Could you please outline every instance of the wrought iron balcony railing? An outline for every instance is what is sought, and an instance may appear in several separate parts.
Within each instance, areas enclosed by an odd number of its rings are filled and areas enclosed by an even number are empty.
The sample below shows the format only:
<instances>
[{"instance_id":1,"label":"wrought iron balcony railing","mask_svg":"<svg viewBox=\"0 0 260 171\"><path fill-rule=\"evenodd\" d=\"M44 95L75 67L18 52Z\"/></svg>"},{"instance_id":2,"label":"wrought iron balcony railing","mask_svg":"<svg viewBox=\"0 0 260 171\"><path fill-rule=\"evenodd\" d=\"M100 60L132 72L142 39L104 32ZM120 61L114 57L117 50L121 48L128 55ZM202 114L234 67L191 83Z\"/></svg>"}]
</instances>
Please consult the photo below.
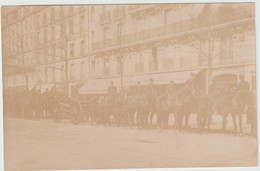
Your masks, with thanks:
<instances>
[{"instance_id":1,"label":"wrought iron balcony railing","mask_svg":"<svg viewBox=\"0 0 260 171\"><path fill-rule=\"evenodd\" d=\"M109 22L111 18L111 14L109 10L108 12L102 13L100 16L100 22L103 23Z\"/></svg>"},{"instance_id":2,"label":"wrought iron balcony railing","mask_svg":"<svg viewBox=\"0 0 260 171\"><path fill-rule=\"evenodd\" d=\"M120 18L125 16L125 8L126 7L122 6L117 8L113 11L113 18Z\"/></svg>"},{"instance_id":3,"label":"wrought iron balcony railing","mask_svg":"<svg viewBox=\"0 0 260 171\"><path fill-rule=\"evenodd\" d=\"M169 35L173 35L173 34L185 32L207 27L220 25L223 24L227 24L241 21L247 19L254 18L254 12L253 8L255 8L251 5L246 5L235 8L231 8L233 9L223 14L220 12L213 14L209 17L209 22L204 22L203 18L198 17L188 20L182 21L164 26L145 30L139 32L131 33L133 34L122 35L119 39L118 37L98 42L92 44L92 49L95 50L100 50L102 49L120 45L134 42L142 41ZM222 16L224 15L225 17Z\"/></svg>"}]
</instances>

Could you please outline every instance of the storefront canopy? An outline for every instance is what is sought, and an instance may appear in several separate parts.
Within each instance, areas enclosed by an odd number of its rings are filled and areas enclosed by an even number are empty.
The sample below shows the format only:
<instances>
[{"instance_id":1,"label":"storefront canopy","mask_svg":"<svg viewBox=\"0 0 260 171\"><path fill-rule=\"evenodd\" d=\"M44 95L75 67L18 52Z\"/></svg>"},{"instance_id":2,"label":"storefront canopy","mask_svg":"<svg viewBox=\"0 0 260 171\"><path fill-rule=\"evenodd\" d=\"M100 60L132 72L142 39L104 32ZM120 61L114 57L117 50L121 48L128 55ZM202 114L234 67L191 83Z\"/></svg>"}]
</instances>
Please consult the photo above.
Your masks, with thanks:
<instances>
[{"instance_id":1,"label":"storefront canopy","mask_svg":"<svg viewBox=\"0 0 260 171\"><path fill-rule=\"evenodd\" d=\"M169 81L174 81L174 83L183 83L190 78L190 75L191 73L198 74L200 70L195 70L191 71L186 71L170 72L164 73L146 74L141 74L132 76L131 81L129 84L132 85L137 85L138 81L139 82L143 85L148 85L150 79L153 79L155 85L156 84L158 85L163 84L168 84L171 82Z\"/></svg>"},{"instance_id":2,"label":"storefront canopy","mask_svg":"<svg viewBox=\"0 0 260 171\"><path fill-rule=\"evenodd\" d=\"M120 77L116 77L118 78L108 78L102 79L88 80L79 90L79 94L106 94L107 90L107 89L110 85L110 84L112 80L114 85L119 91L121 88L121 82ZM124 77L123 79L124 87L126 88L128 85L128 79Z\"/></svg>"}]
</instances>

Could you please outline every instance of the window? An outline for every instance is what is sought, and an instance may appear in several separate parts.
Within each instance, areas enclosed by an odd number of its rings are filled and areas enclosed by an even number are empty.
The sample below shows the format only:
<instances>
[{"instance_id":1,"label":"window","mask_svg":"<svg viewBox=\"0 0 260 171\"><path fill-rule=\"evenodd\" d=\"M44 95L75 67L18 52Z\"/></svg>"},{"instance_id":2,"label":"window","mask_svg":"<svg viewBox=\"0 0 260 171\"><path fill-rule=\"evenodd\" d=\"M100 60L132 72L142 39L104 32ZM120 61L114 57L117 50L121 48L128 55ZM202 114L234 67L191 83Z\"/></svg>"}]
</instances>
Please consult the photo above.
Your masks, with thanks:
<instances>
[{"instance_id":1,"label":"window","mask_svg":"<svg viewBox=\"0 0 260 171\"><path fill-rule=\"evenodd\" d=\"M69 6L69 15L72 15L73 13L73 6Z\"/></svg>"},{"instance_id":2,"label":"window","mask_svg":"<svg viewBox=\"0 0 260 171\"><path fill-rule=\"evenodd\" d=\"M120 38L121 37L122 31L122 26L123 25L119 24L117 26L117 34Z\"/></svg>"},{"instance_id":3,"label":"window","mask_svg":"<svg viewBox=\"0 0 260 171\"><path fill-rule=\"evenodd\" d=\"M158 69L158 65L157 52L157 47L153 47L155 48L152 48L152 60L151 60L149 65L150 69L150 71L156 71Z\"/></svg>"},{"instance_id":4,"label":"window","mask_svg":"<svg viewBox=\"0 0 260 171\"><path fill-rule=\"evenodd\" d=\"M55 40L55 26L52 26L51 31L51 36L52 34L51 39L54 40Z\"/></svg>"},{"instance_id":5,"label":"window","mask_svg":"<svg viewBox=\"0 0 260 171\"><path fill-rule=\"evenodd\" d=\"M93 44L95 41L95 32L93 30L91 33L91 38Z\"/></svg>"},{"instance_id":6,"label":"window","mask_svg":"<svg viewBox=\"0 0 260 171\"><path fill-rule=\"evenodd\" d=\"M61 68L61 75L60 73L61 79L60 79L62 83L64 80L64 74L65 70L64 69L64 65L62 65Z\"/></svg>"},{"instance_id":7,"label":"window","mask_svg":"<svg viewBox=\"0 0 260 171\"><path fill-rule=\"evenodd\" d=\"M80 18L80 32L84 31L84 22L85 18L84 15L81 15Z\"/></svg>"},{"instance_id":8,"label":"window","mask_svg":"<svg viewBox=\"0 0 260 171\"><path fill-rule=\"evenodd\" d=\"M109 65L109 58L105 58L104 61L104 68L103 73L105 76L110 74Z\"/></svg>"},{"instance_id":9,"label":"window","mask_svg":"<svg viewBox=\"0 0 260 171\"><path fill-rule=\"evenodd\" d=\"M70 80L73 81L74 81L74 64L71 64L70 67Z\"/></svg>"},{"instance_id":10,"label":"window","mask_svg":"<svg viewBox=\"0 0 260 171\"><path fill-rule=\"evenodd\" d=\"M95 74L95 61L93 61L95 60L91 61L91 73L94 74Z\"/></svg>"},{"instance_id":11,"label":"window","mask_svg":"<svg viewBox=\"0 0 260 171\"><path fill-rule=\"evenodd\" d=\"M46 65L45 70L45 82L48 82L48 69Z\"/></svg>"},{"instance_id":12,"label":"window","mask_svg":"<svg viewBox=\"0 0 260 171\"><path fill-rule=\"evenodd\" d=\"M53 67L52 70L52 81L55 82L56 81L55 72L55 67Z\"/></svg>"},{"instance_id":13,"label":"window","mask_svg":"<svg viewBox=\"0 0 260 171\"><path fill-rule=\"evenodd\" d=\"M91 9L91 19L93 22L94 18L94 6L92 6Z\"/></svg>"},{"instance_id":14,"label":"window","mask_svg":"<svg viewBox=\"0 0 260 171\"><path fill-rule=\"evenodd\" d=\"M59 15L60 19L63 18L63 6L60 6L60 10Z\"/></svg>"},{"instance_id":15,"label":"window","mask_svg":"<svg viewBox=\"0 0 260 171\"><path fill-rule=\"evenodd\" d=\"M144 70L143 56L141 55L143 55L143 51L142 50L137 54L138 53L134 54L137 56L136 59L136 64L135 69L136 67L136 72L143 72Z\"/></svg>"},{"instance_id":16,"label":"window","mask_svg":"<svg viewBox=\"0 0 260 171\"><path fill-rule=\"evenodd\" d=\"M85 44L85 40L81 40L80 43L81 49L80 47L80 52L81 56L84 56L84 52L85 48L84 50L85 46L84 48Z\"/></svg>"},{"instance_id":17,"label":"window","mask_svg":"<svg viewBox=\"0 0 260 171\"><path fill-rule=\"evenodd\" d=\"M28 32L28 20L25 20L25 30L26 28L25 32Z\"/></svg>"},{"instance_id":18,"label":"window","mask_svg":"<svg viewBox=\"0 0 260 171\"><path fill-rule=\"evenodd\" d=\"M84 6L82 5L80 5L79 8L80 11L83 11L84 10Z\"/></svg>"},{"instance_id":19,"label":"window","mask_svg":"<svg viewBox=\"0 0 260 171\"><path fill-rule=\"evenodd\" d=\"M51 8L51 21L54 22L55 20L55 9L53 8Z\"/></svg>"},{"instance_id":20,"label":"window","mask_svg":"<svg viewBox=\"0 0 260 171\"><path fill-rule=\"evenodd\" d=\"M207 44L207 43L206 39L202 39L201 41L200 39L200 65L207 65L208 59L206 58L208 57L203 54L207 52L207 47L208 49Z\"/></svg>"},{"instance_id":21,"label":"window","mask_svg":"<svg viewBox=\"0 0 260 171\"><path fill-rule=\"evenodd\" d=\"M47 23L46 11L45 13L44 11L43 18L43 25L46 25Z\"/></svg>"},{"instance_id":22,"label":"window","mask_svg":"<svg viewBox=\"0 0 260 171\"><path fill-rule=\"evenodd\" d=\"M52 48L52 61L55 61L56 56L54 55L56 55L55 52L55 46L50 47Z\"/></svg>"},{"instance_id":23,"label":"window","mask_svg":"<svg viewBox=\"0 0 260 171\"><path fill-rule=\"evenodd\" d=\"M73 35L74 31L73 19L70 19L69 22L69 29L71 35L72 33Z\"/></svg>"},{"instance_id":24,"label":"window","mask_svg":"<svg viewBox=\"0 0 260 171\"><path fill-rule=\"evenodd\" d=\"M222 62L230 61L232 57L232 50L231 52L232 48L229 46L231 46L231 42L229 37L227 36L222 36L221 38L221 42L219 43L221 43L220 47L221 45L220 50L221 48L220 57Z\"/></svg>"},{"instance_id":25,"label":"window","mask_svg":"<svg viewBox=\"0 0 260 171\"><path fill-rule=\"evenodd\" d=\"M26 36L25 39L25 48L28 48L28 36Z\"/></svg>"},{"instance_id":26,"label":"window","mask_svg":"<svg viewBox=\"0 0 260 171\"><path fill-rule=\"evenodd\" d=\"M42 62L47 62L48 60L48 49L45 49L44 52L44 61Z\"/></svg>"},{"instance_id":27,"label":"window","mask_svg":"<svg viewBox=\"0 0 260 171\"><path fill-rule=\"evenodd\" d=\"M46 44L47 40L47 29L45 29L44 32L44 41Z\"/></svg>"},{"instance_id":28,"label":"window","mask_svg":"<svg viewBox=\"0 0 260 171\"><path fill-rule=\"evenodd\" d=\"M41 16L37 15L36 20L36 28L39 28L40 26L40 17ZM19 27L18 29L20 30Z\"/></svg>"},{"instance_id":29,"label":"window","mask_svg":"<svg viewBox=\"0 0 260 171\"><path fill-rule=\"evenodd\" d=\"M252 89L250 90L255 91L256 91L256 76L254 72L252 75Z\"/></svg>"},{"instance_id":30,"label":"window","mask_svg":"<svg viewBox=\"0 0 260 171\"><path fill-rule=\"evenodd\" d=\"M64 26L62 22L60 25L59 34L61 39L64 35L62 34L64 34L63 30L64 30L63 26Z\"/></svg>"},{"instance_id":31,"label":"window","mask_svg":"<svg viewBox=\"0 0 260 171\"><path fill-rule=\"evenodd\" d=\"M117 60L117 74L121 74L121 64L120 57L118 57Z\"/></svg>"},{"instance_id":32,"label":"window","mask_svg":"<svg viewBox=\"0 0 260 171\"><path fill-rule=\"evenodd\" d=\"M103 31L103 40L105 41L106 40L107 32L108 28L104 28Z\"/></svg>"},{"instance_id":33,"label":"window","mask_svg":"<svg viewBox=\"0 0 260 171\"><path fill-rule=\"evenodd\" d=\"M81 62L80 75L80 79L83 80L84 78L84 68L85 62Z\"/></svg>"},{"instance_id":34,"label":"window","mask_svg":"<svg viewBox=\"0 0 260 171\"><path fill-rule=\"evenodd\" d=\"M72 42L70 45L70 56L71 58L74 57L74 44Z\"/></svg>"}]
</instances>

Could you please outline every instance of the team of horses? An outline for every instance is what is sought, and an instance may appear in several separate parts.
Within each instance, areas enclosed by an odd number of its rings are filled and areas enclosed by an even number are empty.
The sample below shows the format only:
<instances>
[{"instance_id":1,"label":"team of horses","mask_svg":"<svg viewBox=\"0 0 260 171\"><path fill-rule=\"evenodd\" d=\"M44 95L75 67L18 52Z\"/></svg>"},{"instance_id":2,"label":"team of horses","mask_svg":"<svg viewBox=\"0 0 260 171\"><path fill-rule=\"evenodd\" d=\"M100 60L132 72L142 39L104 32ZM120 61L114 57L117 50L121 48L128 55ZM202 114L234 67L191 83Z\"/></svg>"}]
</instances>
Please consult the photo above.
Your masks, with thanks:
<instances>
[{"instance_id":1,"label":"team of horses","mask_svg":"<svg viewBox=\"0 0 260 171\"><path fill-rule=\"evenodd\" d=\"M111 124L111 120L115 122L118 125L135 125L138 127L148 127L152 125L152 119L156 114L157 120L156 126L161 130L168 127L169 114L173 113L175 120L175 127L179 129L189 129L189 118L192 112L197 114L197 124L199 130L210 129L211 121L213 115L220 115L222 118L222 129L225 130L227 123L227 118L230 113L232 117L235 134L238 132L237 117L239 122L240 133L243 133L242 115L246 114L248 123L251 124L251 133L254 134L256 130L256 98L255 93L249 93L245 99L241 98L239 91L232 91L228 93L224 93L217 90L209 95L208 95L196 90L188 85L186 85L178 91L171 93L160 91L155 92L151 95L141 94L143 95L129 95L131 96L123 95L118 95L111 100L110 97L105 95L91 98L87 103L80 103L84 105L83 116L91 121L91 123L100 123L106 125Z\"/></svg>"},{"instance_id":2,"label":"team of horses","mask_svg":"<svg viewBox=\"0 0 260 171\"><path fill-rule=\"evenodd\" d=\"M209 95L195 89L188 85L185 85L181 88L171 93L164 91L156 91L153 93L145 94L126 95L126 93L120 93L112 98L107 95L101 95L93 96L87 100L81 101L76 98L66 98L62 95L57 95L57 93L48 93L48 95L35 92L29 92L18 94L12 98L8 98L8 101L5 102L6 111L24 118L53 118L60 114L66 106L71 107L76 110L67 110L70 115L77 115L78 122L86 120L90 121L91 124L98 124L109 125L114 122L117 126L121 125L125 126L150 127L152 122L152 119L156 114L157 120L156 126L161 130L168 127L169 114L173 113L175 120L175 127L179 129L189 129L189 118L192 112L197 114L197 124L199 130L210 129L212 116L216 114L222 116L222 130L226 129L228 115L232 115L233 124L235 133L238 133L237 117L239 122L239 132L243 133L242 115L246 114L248 123L251 124L251 133L255 135L256 129L256 93L248 93L246 99L242 98L239 91L229 91L229 93L224 93L219 91L215 91Z\"/></svg>"}]
</instances>

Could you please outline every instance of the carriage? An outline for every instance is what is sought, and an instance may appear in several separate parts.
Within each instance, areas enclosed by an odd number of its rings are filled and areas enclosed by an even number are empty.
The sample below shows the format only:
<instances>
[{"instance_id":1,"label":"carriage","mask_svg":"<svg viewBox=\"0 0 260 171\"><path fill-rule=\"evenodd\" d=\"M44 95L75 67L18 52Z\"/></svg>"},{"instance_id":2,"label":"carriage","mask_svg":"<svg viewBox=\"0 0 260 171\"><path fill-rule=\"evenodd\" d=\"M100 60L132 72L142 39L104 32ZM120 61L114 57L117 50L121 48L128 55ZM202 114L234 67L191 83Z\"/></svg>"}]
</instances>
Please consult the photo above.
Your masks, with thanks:
<instances>
[{"instance_id":1,"label":"carriage","mask_svg":"<svg viewBox=\"0 0 260 171\"><path fill-rule=\"evenodd\" d=\"M56 102L57 104L54 111L54 118L55 122L59 122L63 119L69 119L74 124L79 124L82 118L82 108L80 103L76 99L70 98L66 98L61 101L62 100L57 100Z\"/></svg>"}]
</instances>

